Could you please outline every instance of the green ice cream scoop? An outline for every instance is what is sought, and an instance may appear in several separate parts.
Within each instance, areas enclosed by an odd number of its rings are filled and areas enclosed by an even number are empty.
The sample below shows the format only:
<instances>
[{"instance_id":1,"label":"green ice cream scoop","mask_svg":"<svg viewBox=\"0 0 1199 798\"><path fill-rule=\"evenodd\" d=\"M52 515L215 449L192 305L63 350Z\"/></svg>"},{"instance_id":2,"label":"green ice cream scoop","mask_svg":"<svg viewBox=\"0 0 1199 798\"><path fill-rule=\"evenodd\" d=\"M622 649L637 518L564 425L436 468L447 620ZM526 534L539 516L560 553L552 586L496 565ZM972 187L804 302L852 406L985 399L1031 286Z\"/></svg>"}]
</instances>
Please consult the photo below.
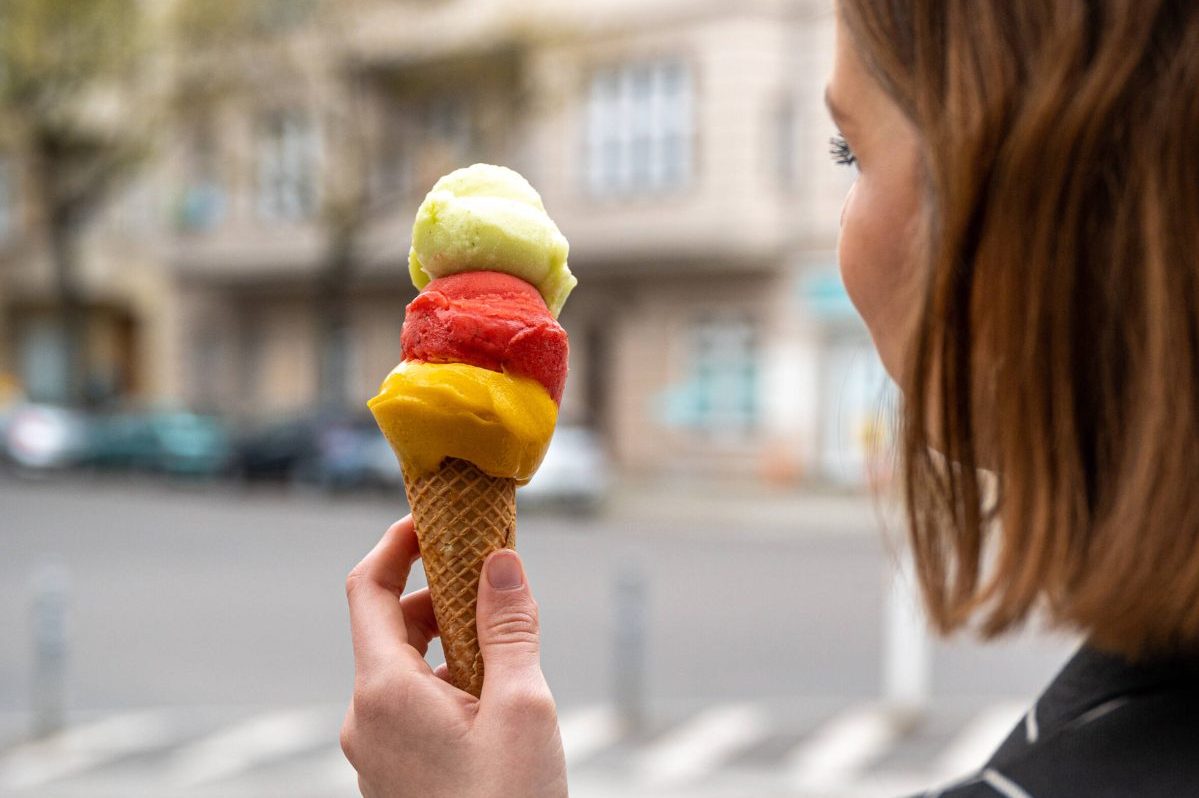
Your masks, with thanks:
<instances>
[{"instance_id":1,"label":"green ice cream scoop","mask_svg":"<svg viewBox=\"0 0 1199 798\"><path fill-rule=\"evenodd\" d=\"M409 267L414 285L421 290L433 279L466 271L497 271L511 274L537 287L552 314L556 317L577 281L568 268L568 242L546 212L539 195L522 175L508 168L486 164L477 164L454 171L438 180L419 207L413 228Z\"/></svg>"}]
</instances>

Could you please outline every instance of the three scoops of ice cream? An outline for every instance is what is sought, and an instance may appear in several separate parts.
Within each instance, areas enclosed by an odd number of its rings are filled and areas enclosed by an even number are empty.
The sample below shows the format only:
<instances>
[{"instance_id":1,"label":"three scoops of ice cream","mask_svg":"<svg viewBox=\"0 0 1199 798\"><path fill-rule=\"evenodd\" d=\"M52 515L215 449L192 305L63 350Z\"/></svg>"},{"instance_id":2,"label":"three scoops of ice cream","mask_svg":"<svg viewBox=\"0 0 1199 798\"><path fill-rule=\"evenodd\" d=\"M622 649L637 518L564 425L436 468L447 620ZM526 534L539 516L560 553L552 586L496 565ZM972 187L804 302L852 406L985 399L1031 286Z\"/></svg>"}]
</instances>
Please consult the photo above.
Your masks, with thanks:
<instances>
[{"instance_id":1,"label":"three scoops of ice cream","mask_svg":"<svg viewBox=\"0 0 1199 798\"><path fill-rule=\"evenodd\" d=\"M568 337L555 319L577 281L567 266L568 242L547 214L539 195L522 176L505 167L477 164L441 177L419 207L413 229L409 271L420 294L408 305L401 335L402 359L368 405L401 464L452 683L479 696L484 678L475 625L475 603L482 562L492 550L515 543L515 486L529 481L544 457L555 426L567 371Z\"/></svg>"}]
</instances>

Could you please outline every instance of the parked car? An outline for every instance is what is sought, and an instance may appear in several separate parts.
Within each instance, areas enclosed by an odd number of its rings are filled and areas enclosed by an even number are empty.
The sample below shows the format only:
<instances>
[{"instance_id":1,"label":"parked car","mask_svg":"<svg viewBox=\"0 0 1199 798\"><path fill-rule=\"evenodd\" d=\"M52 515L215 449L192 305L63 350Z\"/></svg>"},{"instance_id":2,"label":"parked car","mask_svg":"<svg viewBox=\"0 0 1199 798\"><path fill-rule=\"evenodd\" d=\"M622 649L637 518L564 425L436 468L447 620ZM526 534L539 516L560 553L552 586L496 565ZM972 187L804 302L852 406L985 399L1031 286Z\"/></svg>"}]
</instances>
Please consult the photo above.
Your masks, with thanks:
<instances>
[{"instance_id":1,"label":"parked car","mask_svg":"<svg viewBox=\"0 0 1199 798\"><path fill-rule=\"evenodd\" d=\"M556 507L589 513L598 512L607 497L611 482L609 462L594 432L584 427L566 425L556 430L542 464L528 485L518 489L517 498L521 507Z\"/></svg>"},{"instance_id":2,"label":"parked car","mask_svg":"<svg viewBox=\"0 0 1199 798\"><path fill-rule=\"evenodd\" d=\"M318 430L316 458L303 463L297 475L300 481L328 489L339 490L373 487L397 487L402 484L401 473L396 458L372 417L365 416L335 420L325 424Z\"/></svg>"},{"instance_id":3,"label":"parked car","mask_svg":"<svg viewBox=\"0 0 1199 798\"><path fill-rule=\"evenodd\" d=\"M314 414L299 416L251 429L240 438L236 446L236 471L246 480L277 480L293 483L314 485L330 489L345 489L372 486L394 487L400 485L400 473L393 454L372 418L366 415L340 416Z\"/></svg>"},{"instance_id":4,"label":"parked car","mask_svg":"<svg viewBox=\"0 0 1199 798\"><path fill-rule=\"evenodd\" d=\"M51 405L35 404L19 404L6 411L0 441L0 449L7 460L25 469L38 470L66 468L75 465L86 457L89 438L87 417L76 411Z\"/></svg>"},{"instance_id":5,"label":"parked car","mask_svg":"<svg viewBox=\"0 0 1199 798\"><path fill-rule=\"evenodd\" d=\"M249 428L238 436L235 443L234 470L241 477L248 480L290 479L303 462L313 459L317 452L317 435L312 419L294 418Z\"/></svg>"},{"instance_id":6,"label":"parked car","mask_svg":"<svg viewBox=\"0 0 1199 798\"><path fill-rule=\"evenodd\" d=\"M402 491L403 483L401 470L395 455L390 445L376 426L370 432L363 446L363 470L367 483L383 488Z\"/></svg>"},{"instance_id":7,"label":"parked car","mask_svg":"<svg viewBox=\"0 0 1199 798\"><path fill-rule=\"evenodd\" d=\"M99 468L139 470L179 475L207 476L222 473L229 467L232 457L232 448L228 432L221 422L213 417L178 411L130 411L98 416L93 421L85 463Z\"/></svg>"}]
</instances>

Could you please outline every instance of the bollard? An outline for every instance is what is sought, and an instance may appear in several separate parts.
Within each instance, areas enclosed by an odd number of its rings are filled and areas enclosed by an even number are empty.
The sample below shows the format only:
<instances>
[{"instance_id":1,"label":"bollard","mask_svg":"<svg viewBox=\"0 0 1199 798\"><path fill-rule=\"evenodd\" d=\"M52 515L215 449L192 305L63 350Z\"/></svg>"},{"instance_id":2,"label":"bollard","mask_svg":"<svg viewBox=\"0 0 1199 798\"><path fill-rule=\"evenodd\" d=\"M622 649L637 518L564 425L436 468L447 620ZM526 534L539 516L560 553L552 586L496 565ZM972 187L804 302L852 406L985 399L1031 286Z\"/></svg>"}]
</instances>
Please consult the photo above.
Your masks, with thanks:
<instances>
[{"instance_id":1,"label":"bollard","mask_svg":"<svg viewBox=\"0 0 1199 798\"><path fill-rule=\"evenodd\" d=\"M45 565L35 572L31 580L31 613L33 644L32 734L35 738L48 736L61 730L64 722L67 648L66 625L66 611L69 592L69 575L65 567L57 564Z\"/></svg>"},{"instance_id":2,"label":"bollard","mask_svg":"<svg viewBox=\"0 0 1199 798\"><path fill-rule=\"evenodd\" d=\"M882 673L884 699L895 709L915 714L922 712L927 705L931 683L931 645L918 594L911 551L904 551L891 577L884 610L883 649Z\"/></svg>"},{"instance_id":3,"label":"bollard","mask_svg":"<svg viewBox=\"0 0 1199 798\"><path fill-rule=\"evenodd\" d=\"M626 563L618 570L615 583L614 612L614 685L615 705L621 722L629 733L640 730L645 722L644 694L645 682L645 609L646 590L644 575L638 566Z\"/></svg>"}]
</instances>

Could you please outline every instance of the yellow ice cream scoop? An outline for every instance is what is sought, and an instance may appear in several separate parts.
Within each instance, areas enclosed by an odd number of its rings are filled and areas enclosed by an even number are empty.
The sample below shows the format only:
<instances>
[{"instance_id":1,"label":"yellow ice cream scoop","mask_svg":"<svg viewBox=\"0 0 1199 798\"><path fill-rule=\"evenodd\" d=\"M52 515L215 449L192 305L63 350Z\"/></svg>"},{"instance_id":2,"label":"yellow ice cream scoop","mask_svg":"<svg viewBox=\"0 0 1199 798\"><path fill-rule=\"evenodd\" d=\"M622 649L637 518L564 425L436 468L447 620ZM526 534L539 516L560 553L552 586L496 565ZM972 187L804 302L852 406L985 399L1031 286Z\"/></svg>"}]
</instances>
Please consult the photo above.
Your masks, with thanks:
<instances>
[{"instance_id":1,"label":"yellow ice cream scoop","mask_svg":"<svg viewBox=\"0 0 1199 798\"><path fill-rule=\"evenodd\" d=\"M409 266L412 283L421 290L433 279L467 271L503 271L536 286L550 311L556 318L577 281L567 265L568 242L545 211L540 195L519 173L501 166L477 164L454 171L438 180L420 206L413 227Z\"/></svg>"},{"instance_id":2,"label":"yellow ice cream scoop","mask_svg":"<svg viewBox=\"0 0 1199 798\"><path fill-rule=\"evenodd\" d=\"M435 471L446 457L466 460L493 477L514 478L518 484L527 484L542 461L557 421L557 406L543 386L535 380L459 363L438 364L404 360L385 378L379 393L367 403L385 436L408 470L419 474Z\"/></svg>"}]
</instances>

